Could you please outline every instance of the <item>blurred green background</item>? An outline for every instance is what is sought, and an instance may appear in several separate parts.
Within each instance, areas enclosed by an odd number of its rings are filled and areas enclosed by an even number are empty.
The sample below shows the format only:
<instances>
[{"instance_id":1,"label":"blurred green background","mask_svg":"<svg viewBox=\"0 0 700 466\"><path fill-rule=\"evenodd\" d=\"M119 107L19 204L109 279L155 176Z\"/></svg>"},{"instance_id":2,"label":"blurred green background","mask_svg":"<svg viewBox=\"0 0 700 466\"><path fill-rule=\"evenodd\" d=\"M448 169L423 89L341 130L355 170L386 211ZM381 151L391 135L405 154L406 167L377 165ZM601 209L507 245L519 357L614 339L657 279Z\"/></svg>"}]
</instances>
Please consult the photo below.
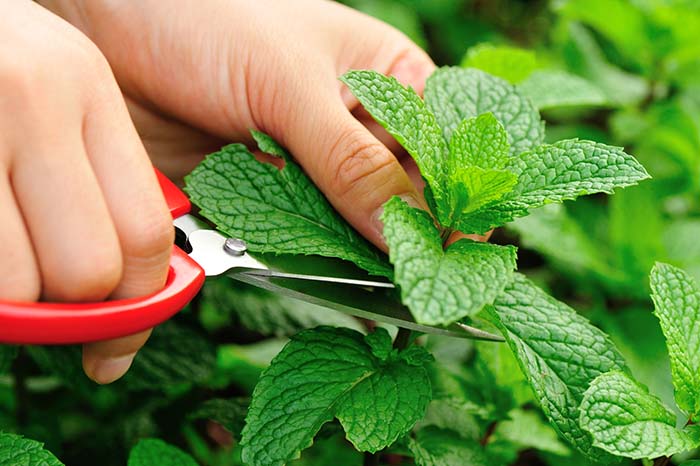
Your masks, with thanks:
<instances>
[{"instance_id":1,"label":"blurred green background","mask_svg":"<svg viewBox=\"0 0 700 466\"><path fill-rule=\"evenodd\" d=\"M648 273L656 260L682 266L700 280L700 2L687 0L572 0L568 1L464 0L347 0L342 2L394 25L427 50L438 65L476 66L510 81L535 102L546 121L548 141L577 137L623 146L643 163L654 179L610 196L591 196L560 206L547 206L495 233L491 241L519 245L519 269L555 296L572 305L613 337L639 380L673 407L672 386L664 342L649 298ZM237 465L236 441L249 396L262 369L296 331L321 324L366 328L366 323L219 281L210 281L191 307L158 329L123 381L99 388L82 376L78 347L0 347L0 430L17 432L43 442L68 465L123 465L134 442L143 437L159 437L190 452L202 465ZM483 438L483 431L498 425L489 435L503 465L585 465L544 421L506 345L476 344L431 337L424 342L438 360L432 379L437 401L427 414L462 435ZM329 424L297 465L358 465L367 461L343 440L337 424ZM400 444L379 460L384 464L411 464ZM205 420L217 419L219 428Z\"/></svg>"}]
</instances>

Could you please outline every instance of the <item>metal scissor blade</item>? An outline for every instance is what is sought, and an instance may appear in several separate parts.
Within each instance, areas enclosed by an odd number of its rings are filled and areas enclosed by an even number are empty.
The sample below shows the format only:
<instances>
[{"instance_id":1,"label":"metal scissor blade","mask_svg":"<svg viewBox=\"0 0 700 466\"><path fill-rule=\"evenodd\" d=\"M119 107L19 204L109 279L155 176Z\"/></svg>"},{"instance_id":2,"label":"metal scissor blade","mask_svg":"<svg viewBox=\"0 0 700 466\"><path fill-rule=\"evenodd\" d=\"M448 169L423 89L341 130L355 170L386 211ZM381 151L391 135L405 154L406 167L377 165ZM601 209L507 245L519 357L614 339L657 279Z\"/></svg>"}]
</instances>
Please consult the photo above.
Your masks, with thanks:
<instances>
[{"instance_id":1,"label":"metal scissor blade","mask_svg":"<svg viewBox=\"0 0 700 466\"><path fill-rule=\"evenodd\" d=\"M435 327L416 323L412 316L406 307L387 296L387 289L366 288L335 282L308 281L295 278L278 277L256 273L233 271L226 275L236 280L280 294L362 318L378 321L425 333L442 335L461 338L496 341L504 341L502 337L487 332L464 324L454 324L448 327Z\"/></svg>"},{"instance_id":2,"label":"metal scissor blade","mask_svg":"<svg viewBox=\"0 0 700 466\"><path fill-rule=\"evenodd\" d=\"M291 273L272 270L263 270L257 269L255 270L248 270L244 272L248 275L286 279L290 279L321 282L328 283L333 283L363 287L382 288L391 289L395 288L394 284L389 282L357 279L318 275L314 275Z\"/></svg>"}]
</instances>

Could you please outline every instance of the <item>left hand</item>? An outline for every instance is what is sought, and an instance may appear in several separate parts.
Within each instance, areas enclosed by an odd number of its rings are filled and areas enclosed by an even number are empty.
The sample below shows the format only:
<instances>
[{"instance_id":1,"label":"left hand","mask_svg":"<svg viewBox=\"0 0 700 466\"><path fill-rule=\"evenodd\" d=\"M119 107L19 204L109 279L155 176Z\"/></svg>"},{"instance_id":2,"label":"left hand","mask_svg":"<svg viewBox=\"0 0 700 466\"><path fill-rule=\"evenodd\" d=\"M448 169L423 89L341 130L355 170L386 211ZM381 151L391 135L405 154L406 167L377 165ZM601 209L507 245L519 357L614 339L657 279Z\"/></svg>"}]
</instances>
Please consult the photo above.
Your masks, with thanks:
<instances>
[{"instance_id":1,"label":"left hand","mask_svg":"<svg viewBox=\"0 0 700 466\"><path fill-rule=\"evenodd\" d=\"M364 236L386 251L378 218L382 206L392 195L400 195L419 206L424 206L421 178L411 158L406 156L397 143L369 116L337 78L349 69L372 69L391 76L421 92L426 78L436 68L426 53L397 30L377 20L339 4L323 0L274 0L253 2L248 0L189 0L124 2L104 0L41 0L45 4L85 32L105 54L130 105L130 111L154 163L168 175L177 179L192 170L204 154L218 149L225 140L250 142L250 128L268 133L288 149L337 210Z\"/></svg>"}]
</instances>

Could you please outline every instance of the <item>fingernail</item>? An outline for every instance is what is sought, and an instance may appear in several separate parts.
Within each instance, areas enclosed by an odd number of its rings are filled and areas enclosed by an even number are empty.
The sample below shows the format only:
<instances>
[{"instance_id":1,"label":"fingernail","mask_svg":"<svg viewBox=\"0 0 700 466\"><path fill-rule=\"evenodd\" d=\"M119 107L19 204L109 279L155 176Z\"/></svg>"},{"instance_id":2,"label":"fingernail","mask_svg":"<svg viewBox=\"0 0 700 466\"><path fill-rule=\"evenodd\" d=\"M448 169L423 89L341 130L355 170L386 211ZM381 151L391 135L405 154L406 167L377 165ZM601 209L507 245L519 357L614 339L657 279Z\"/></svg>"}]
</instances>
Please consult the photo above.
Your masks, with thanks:
<instances>
[{"instance_id":1,"label":"fingernail","mask_svg":"<svg viewBox=\"0 0 700 466\"><path fill-rule=\"evenodd\" d=\"M135 357L136 353L132 353L127 355L97 361L94 366L92 372L92 379L99 384L108 384L118 379L125 374L130 367Z\"/></svg>"},{"instance_id":2,"label":"fingernail","mask_svg":"<svg viewBox=\"0 0 700 466\"><path fill-rule=\"evenodd\" d=\"M424 209L423 205L422 204L416 196L415 194L405 194L403 195L399 195L398 197L408 204L411 207L420 209Z\"/></svg>"}]
</instances>

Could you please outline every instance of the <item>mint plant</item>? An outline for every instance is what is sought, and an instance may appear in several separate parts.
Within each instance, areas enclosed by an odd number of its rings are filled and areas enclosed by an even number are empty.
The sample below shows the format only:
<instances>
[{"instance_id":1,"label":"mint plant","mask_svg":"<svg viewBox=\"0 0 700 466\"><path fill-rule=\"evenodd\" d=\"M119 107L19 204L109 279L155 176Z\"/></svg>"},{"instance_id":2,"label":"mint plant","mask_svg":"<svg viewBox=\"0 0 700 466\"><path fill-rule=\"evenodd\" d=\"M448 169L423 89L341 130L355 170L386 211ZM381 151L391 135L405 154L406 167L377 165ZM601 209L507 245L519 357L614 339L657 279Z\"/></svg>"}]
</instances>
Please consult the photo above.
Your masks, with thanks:
<instances>
[{"instance_id":1,"label":"mint plant","mask_svg":"<svg viewBox=\"0 0 700 466\"><path fill-rule=\"evenodd\" d=\"M425 192L431 212L413 208L397 197L385 204L382 218L393 273L385 273L401 288L401 297L419 323L447 324L479 313L502 331L544 411L556 430L591 460L608 460L612 456L595 446L591 437L579 424L580 406L585 391L595 378L612 370L626 370L625 362L607 337L574 311L550 297L514 270L516 265L515 248L462 239L443 247L452 232L482 233L527 213L530 209L592 193L628 186L649 177L643 167L621 149L590 141L568 140L543 145L544 125L532 103L509 83L474 69L443 68L427 80L424 102L412 89L403 87L394 79L369 71L350 71L341 78L367 110L411 154L427 184ZM420 350L416 345L396 353L384 331L367 336L321 327L295 336L263 374L254 394L242 435L243 459L254 464L281 464L297 456L325 423L337 417L354 447L370 453L387 447L407 433L425 412L432 395L423 367L429 359L425 353L414 366L405 355ZM311 203L323 199L285 151L263 134L253 133L261 149L285 159L282 170L257 162L243 145L232 145L206 159L188 178L187 192L202 211L226 233L248 239L252 250L290 254L302 252L351 259L373 274L380 269L367 261L368 253L358 254L360 242L323 201L317 211ZM291 217L291 212L303 212L304 225L332 225L353 240L346 244L307 228L287 250L275 230ZM439 432L426 425L410 444L420 464L430 464L431 441ZM253 220L251 207L270 202L276 207L283 198L286 205L276 209L265 208L266 216ZM488 455L478 444L472 450L475 455ZM420 393L411 381L422 380ZM260 246L261 234L272 239Z\"/></svg>"},{"instance_id":2,"label":"mint plant","mask_svg":"<svg viewBox=\"0 0 700 466\"><path fill-rule=\"evenodd\" d=\"M685 271L667 264L658 263L651 272L652 297L654 301L658 318L665 337L671 364L676 403L686 416L686 426L682 429L676 429L676 415L645 387L626 372L613 371L598 376L586 391L582 400L580 423L592 436L595 445L613 454L633 458L649 458L666 457L700 446L700 431L695 424L698 417L700 390L697 380L700 358L696 328L700 314L700 293L693 279Z\"/></svg>"},{"instance_id":3,"label":"mint plant","mask_svg":"<svg viewBox=\"0 0 700 466\"><path fill-rule=\"evenodd\" d=\"M641 466L698 466L697 429L697 286L700 270L700 11L693 1L568 0L553 2L503 2L383 0L342 0L390 23L424 46L436 62L483 70L439 69L422 99L409 91L390 86L393 99L405 99L405 121L389 120L414 157L435 156L420 163L431 169L430 213L412 209L394 198L385 212L394 228L391 258L377 251L342 221L286 152L267 136L255 133L261 151L276 154L284 170L256 161L243 146L229 146L203 163L208 175L189 187L209 199L202 209L221 227L269 254L326 255L344 259L328 262L343 267L359 264L370 273L396 280L417 319L470 320L504 336L506 343L475 342L399 332L392 343L375 324L225 280L210 280L194 302L165 325L158 326L123 381L98 387L82 375L80 347L0 346L0 463L29 465L114 466L153 464L160 466L239 466L265 462L265 441L276 459L292 466L428 465L449 466L587 466L598 464ZM654 177L609 197L597 195L530 208L525 216L516 215L515 189L525 181L513 165L526 152L525 169L563 141L589 140L587 152L624 146ZM456 219L473 229L489 228L493 218L506 222L489 244L468 242L443 247ZM336 337L349 345L306 356L303 348ZM550 157L571 169L583 167L590 153L568 162L568 145ZM337 391L362 369L367 377L342 394ZM443 295L422 292L420 280L443 287ZM386 96L366 104L384 112ZM312 420L305 418L306 398L314 402ZM325 367L350 368L346 377ZM295 399L295 391L305 389L306 397ZM443 270L463 270L457 278ZM449 176L462 168L461 178Z\"/></svg>"}]
</instances>

